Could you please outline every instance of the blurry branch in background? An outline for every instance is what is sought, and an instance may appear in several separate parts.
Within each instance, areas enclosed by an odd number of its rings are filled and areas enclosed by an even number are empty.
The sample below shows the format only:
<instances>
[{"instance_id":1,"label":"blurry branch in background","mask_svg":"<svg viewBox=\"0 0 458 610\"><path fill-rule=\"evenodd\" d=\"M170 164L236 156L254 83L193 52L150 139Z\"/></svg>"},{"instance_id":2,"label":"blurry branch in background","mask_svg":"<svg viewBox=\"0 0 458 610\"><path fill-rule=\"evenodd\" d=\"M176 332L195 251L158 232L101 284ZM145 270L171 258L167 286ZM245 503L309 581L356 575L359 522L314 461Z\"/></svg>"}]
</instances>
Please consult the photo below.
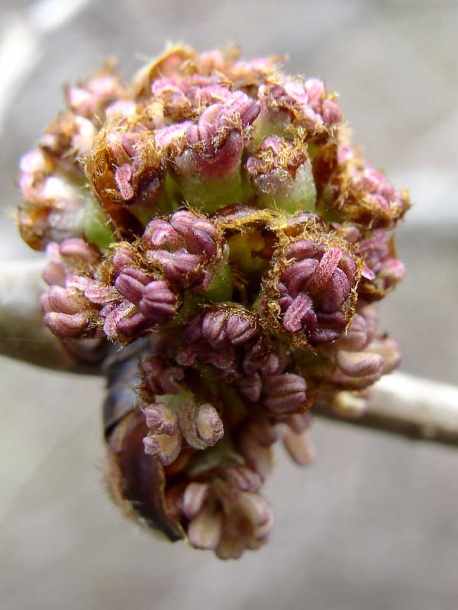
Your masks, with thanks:
<instances>
[{"instance_id":1,"label":"blurry branch in background","mask_svg":"<svg viewBox=\"0 0 458 610\"><path fill-rule=\"evenodd\" d=\"M372 390L366 407L353 415L340 413L334 410L327 404L317 403L313 408L314 414L338 421L374 429L419 440L427 440L445 444L458 446L458 387L397 372L383 377L377 382Z\"/></svg>"},{"instance_id":2,"label":"blurry branch in background","mask_svg":"<svg viewBox=\"0 0 458 610\"><path fill-rule=\"evenodd\" d=\"M313 407L314 414L325 418L417 439L458 446L458 387L399 373L393 373L377 382L364 409L345 413L334 410L328 403L320 402ZM42 314L39 307L39 296L46 288L41 276L46 260L0 263L0 355L54 370L85 374L103 374L101 365L102 353L91 362L85 362L80 353L76 357L42 324Z\"/></svg>"},{"instance_id":3,"label":"blurry branch in background","mask_svg":"<svg viewBox=\"0 0 458 610\"><path fill-rule=\"evenodd\" d=\"M87 349L87 354L79 348L78 356L48 330L42 322L42 314L39 304L39 298L47 287L41 275L48 261L44 258L30 261L14 261L0 262L0 354L15 359L53 370L87 374L102 374L99 366L101 358L100 352Z\"/></svg>"}]
</instances>

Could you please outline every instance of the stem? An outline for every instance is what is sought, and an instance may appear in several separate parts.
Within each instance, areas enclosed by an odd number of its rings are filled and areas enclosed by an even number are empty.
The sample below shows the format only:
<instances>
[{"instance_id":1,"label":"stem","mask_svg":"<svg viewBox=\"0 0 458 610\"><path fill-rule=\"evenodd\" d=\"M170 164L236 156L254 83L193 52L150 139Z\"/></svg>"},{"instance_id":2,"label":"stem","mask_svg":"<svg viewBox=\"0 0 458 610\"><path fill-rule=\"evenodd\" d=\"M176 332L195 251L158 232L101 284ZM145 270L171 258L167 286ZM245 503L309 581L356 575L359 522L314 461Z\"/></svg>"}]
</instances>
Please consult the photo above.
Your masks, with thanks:
<instances>
[{"instance_id":1,"label":"stem","mask_svg":"<svg viewBox=\"0 0 458 610\"><path fill-rule=\"evenodd\" d=\"M41 310L39 304L39 297L46 289L46 285L41 275L47 263L45 258L37 260L0 262L0 354L12 358L49 369L88 374L102 374L100 369L101 349L90 344L79 346L72 342L64 343L50 332L43 323Z\"/></svg>"},{"instance_id":2,"label":"stem","mask_svg":"<svg viewBox=\"0 0 458 610\"><path fill-rule=\"evenodd\" d=\"M375 384L370 394L367 407L355 416L344 415L332 409L329 404L317 402L312 411L317 415L339 421L407 437L411 439L431 441L448 445L458 446L458 387L397 372L383 378Z\"/></svg>"}]
</instances>

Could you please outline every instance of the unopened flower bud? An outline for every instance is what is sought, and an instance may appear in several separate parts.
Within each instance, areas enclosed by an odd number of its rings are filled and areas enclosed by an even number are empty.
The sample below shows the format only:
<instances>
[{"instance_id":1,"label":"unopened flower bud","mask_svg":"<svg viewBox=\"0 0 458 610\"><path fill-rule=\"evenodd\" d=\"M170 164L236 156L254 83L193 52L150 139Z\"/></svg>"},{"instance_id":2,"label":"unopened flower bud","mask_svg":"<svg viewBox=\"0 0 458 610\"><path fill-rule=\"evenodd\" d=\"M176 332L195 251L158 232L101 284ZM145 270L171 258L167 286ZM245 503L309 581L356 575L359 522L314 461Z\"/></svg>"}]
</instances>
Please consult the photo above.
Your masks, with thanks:
<instances>
[{"instance_id":1,"label":"unopened flower bud","mask_svg":"<svg viewBox=\"0 0 458 610\"><path fill-rule=\"evenodd\" d=\"M224 103L211 105L203 111L196 126L190 123L184 136L186 149L173 160L174 177L185 199L192 204L202 206L206 211L211 212L225 205L241 202L244 198L241 171L242 155L247 136L246 131L256 118L259 112L259 105L242 92L234 92Z\"/></svg>"},{"instance_id":2,"label":"unopened flower bud","mask_svg":"<svg viewBox=\"0 0 458 610\"><path fill-rule=\"evenodd\" d=\"M210 508L207 508L200 511L191 521L187 532L189 540L192 546L199 549L206 549L215 550L220 539L222 528L222 513Z\"/></svg>"},{"instance_id":3,"label":"unopened flower bud","mask_svg":"<svg viewBox=\"0 0 458 610\"><path fill-rule=\"evenodd\" d=\"M189 288L202 291L208 288L224 263L224 245L221 235L210 221L196 214L186 211L179 211L172 215L168 221L160 219L154 220L147 226L142 238L142 242L146 250L145 259L151 265L159 268L169 281L181 288Z\"/></svg>"},{"instance_id":4,"label":"unopened flower bud","mask_svg":"<svg viewBox=\"0 0 458 610\"><path fill-rule=\"evenodd\" d=\"M315 205L316 193L311 164L306 152L306 148L302 141L296 142L275 136L264 139L258 154L248 159L246 167L251 180L257 192L260 202L264 207L291 212L296 212L300 210L313 210Z\"/></svg>"},{"instance_id":5,"label":"unopened flower bud","mask_svg":"<svg viewBox=\"0 0 458 610\"><path fill-rule=\"evenodd\" d=\"M115 286L119 293L131 302L138 306L142 299L145 291L145 287L151 282L152 278L142 271L141 270L129 267L125 267L118 276L115 282Z\"/></svg>"},{"instance_id":6,"label":"unopened flower bud","mask_svg":"<svg viewBox=\"0 0 458 610\"><path fill-rule=\"evenodd\" d=\"M286 248L279 260L278 267L274 270L276 275L281 270L277 277L273 276L266 286L266 291L262 298L263 307L268 309L269 296L278 294L278 305L281 316L281 325L298 343L316 345L332 342L339 338L347 326L352 313L355 296L355 288L359 278L359 270L362 266L361 261L357 261L342 245L329 246L304 239L295 242Z\"/></svg>"},{"instance_id":7,"label":"unopened flower bud","mask_svg":"<svg viewBox=\"0 0 458 610\"><path fill-rule=\"evenodd\" d=\"M377 373L383 369L384 359L378 354L367 352L351 352L340 350L337 354L336 360L338 365L343 372L350 377L359 377L377 374Z\"/></svg>"},{"instance_id":8,"label":"unopened flower bud","mask_svg":"<svg viewBox=\"0 0 458 610\"><path fill-rule=\"evenodd\" d=\"M300 411L306 402L306 381L301 377L295 374L285 373L280 375L269 377L263 382L264 402L265 406L271 411L278 414L288 413L296 411Z\"/></svg>"},{"instance_id":9,"label":"unopened flower bud","mask_svg":"<svg viewBox=\"0 0 458 610\"><path fill-rule=\"evenodd\" d=\"M185 515L190 519L196 516L200 511L204 503L208 496L210 489L210 483L195 483L190 483L186 488L182 501L182 508Z\"/></svg>"},{"instance_id":10,"label":"unopened flower bud","mask_svg":"<svg viewBox=\"0 0 458 610\"><path fill-rule=\"evenodd\" d=\"M125 94L125 88L116 69L114 62L106 62L102 69L83 82L78 86L69 87L67 90L67 102L70 108L78 115L88 118L92 118L96 117L103 118L103 113L107 106L114 101Z\"/></svg>"},{"instance_id":11,"label":"unopened flower bud","mask_svg":"<svg viewBox=\"0 0 458 610\"><path fill-rule=\"evenodd\" d=\"M91 319L86 311L83 311L78 313L72 314L53 312L45 313L43 319L46 326L50 329L52 333L62 338L80 338L89 334L90 334L91 323Z\"/></svg>"},{"instance_id":12,"label":"unopened flower bud","mask_svg":"<svg viewBox=\"0 0 458 610\"><path fill-rule=\"evenodd\" d=\"M143 439L144 449L146 454L154 456L160 461L162 465L167 466L173 463L180 453L182 441L181 440L181 435L177 433L174 435L168 435L164 434L158 435L148 435Z\"/></svg>"},{"instance_id":13,"label":"unopened flower bud","mask_svg":"<svg viewBox=\"0 0 458 610\"><path fill-rule=\"evenodd\" d=\"M211 404L205 403L199 407L196 418L196 426L199 437L205 442L207 446L213 446L224 436L224 428L220 417L216 409Z\"/></svg>"},{"instance_id":14,"label":"unopened flower bud","mask_svg":"<svg viewBox=\"0 0 458 610\"><path fill-rule=\"evenodd\" d=\"M156 434L166 434L170 436L174 435L176 433L178 426L178 418L175 412L167 408L167 405L163 403L155 403L144 408L147 426Z\"/></svg>"},{"instance_id":15,"label":"unopened flower bud","mask_svg":"<svg viewBox=\"0 0 458 610\"><path fill-rule=\"evenodd\" d=\"M155 280L146 285L141 299L139 303L139 308L142 314L153 324L166 324L172 318L176 311L178 304L177 295L171 290L166 282L162 280Z\"/></svg>"}]
</instances>

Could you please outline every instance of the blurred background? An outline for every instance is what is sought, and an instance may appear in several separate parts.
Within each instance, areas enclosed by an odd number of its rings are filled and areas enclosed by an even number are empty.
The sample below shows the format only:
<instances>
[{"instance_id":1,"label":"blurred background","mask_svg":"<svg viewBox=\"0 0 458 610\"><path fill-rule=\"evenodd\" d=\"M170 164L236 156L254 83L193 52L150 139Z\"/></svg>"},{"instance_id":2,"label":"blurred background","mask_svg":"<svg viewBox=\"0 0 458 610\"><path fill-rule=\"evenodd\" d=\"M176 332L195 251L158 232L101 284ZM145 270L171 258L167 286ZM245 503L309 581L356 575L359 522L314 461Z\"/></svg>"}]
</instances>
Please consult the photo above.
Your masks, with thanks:
<instances>
[{"instance_id":1,"label":"blurred background","mask_svg":"<svg viewBox=\"0 0 458 610\"><path fill-rule=\"evenodd\" d=\"M1 607L9 610L153 608L157 610L217 608L223 610L270 608L321 610L455 610L458 606L458 451L424 443L416 443L329 422L315 421L313 435L318 454L317 462L306 470L294 466L279 452L277 470L265 489L277 519L271 543L237 562L220 562L211 554L155 540L122 519L108 501L101 485L104 455L100 422L103 382L89 378L75 378L0 359L0 591ZM18 157L34 145L42 129L63 106L62 83L74 81L96 69L107 56L118 56L123 74L128 78L146 58L161 52L167 42L183 42L203 50L238 42L245 57L288 54L287 72L324 77L330 90L339 92L344 113L370 164L383 168L397 187L408 186L415 204L398 234L398 250L408 269L408 279L383 303L381 327L399 340L404 356L403 371L451 383L458 383L458 35L458 0L299 0L280 3L276 0L219 2L203 0L0 0L0 171L1 187L0 260L33 257L16 235L13 212L19 196L15 184Z\"/></svg>"}]
</instances>

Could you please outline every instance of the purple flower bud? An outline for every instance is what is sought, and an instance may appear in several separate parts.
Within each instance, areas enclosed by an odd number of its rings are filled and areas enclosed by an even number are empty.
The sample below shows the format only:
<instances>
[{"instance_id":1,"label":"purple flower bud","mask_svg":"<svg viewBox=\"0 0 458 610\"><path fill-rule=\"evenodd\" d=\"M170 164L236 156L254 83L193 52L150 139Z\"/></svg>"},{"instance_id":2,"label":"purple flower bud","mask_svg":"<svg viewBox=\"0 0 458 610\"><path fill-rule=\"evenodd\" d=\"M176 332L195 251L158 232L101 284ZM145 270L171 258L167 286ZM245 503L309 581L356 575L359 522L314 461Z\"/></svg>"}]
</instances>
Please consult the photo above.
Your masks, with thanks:
<instances>
[{"instance_id":1,"label":"purple flower bud","mask_svg":"<svg viewBox=\"0 0 458 610\"><path fill-rule=\"evenodd\" d=\"M177 295L171 290L166 282L162 280L154 280L145 287L142 298L139 304L139 308L145 318L153 324L158 324L162 325L167 323L174 315L178 306L178 302Z\"/></svg>"},{"instance_id":2,"label":"purple flower bud","mask_svg":"<svg viewBox=\"0 0 458 610\"><path fill-rule=\"evenodd\" d=\"M93 321L87 311L82 311L75 314L58 313L54 312L45 313L43 319L46 326L50 329L52 333L62 338L80 338L91 334L91 323Z\"/></svg>"},{"instance_id":3,"label":"purple flower bud","mask_svg":"<svg viewBox=\"0 0 458 610\"><path fill-rule=\"evenodd\" d=\"M168 363L159 357L154 357L150 356L142 359L141 364L141 369L144 375L145 382L149 390L154 394L177 394L184 389L179 384L184 380L185 372L181 367L173 366L169 366Z\"/></svg>"},{"instance_id":4,"label":"purple flower bud","mask_svg":"<svg viewBox=\"0 0 458 610\"><path fill-rule=\"evenodd\" d=\"M67 102L69 106L76 114L89 118L96 116L102 118L103 112L107 105L125 94L125 87L120 78L113 63L107 62L103 68L85 81L78 87L70 87L67 91Z\"/></svg>"},{"instance_id":5,"label":"purple flower bud","mask_svg":"<svg viewBox=\"0 0 458 610\"><path fill-rule=\"evenodd\" d=\"M364 348L370 340L371 336L369 327L364 316L357 313L355 313L352 319L350 327L346 331L329 349L335 350L341 350L339 349L354 351L360 350Z\"/></svg>"},{"instance_id":6,"label":"purple flower bud","mask_svg":"<svg viewBox=\"0 0 458 610\"><path fill-rule=\"evenodd\" d=\"M247 311L239 310L237 308L221 307L207 312L202 316L201 327L201 337L210 344L212 348L217 349L222 347L231 345L238 346L243 345L259 335L259 328L256 316Z\"/></svg>"},{"instance_id":7,"label":"purple flower bud","mask_svg":"<svg viewBox=\"0 0 458 610\"><path fill-rule=\"evenodd\" d=\"M366 276L360 288L360 292L366 298L373 300L377 300L381 298L397 284L405 276L405 268L402 262L397 259L395 250L393 237L388 235L383 229L374 231L372 236L360 242L357 250L358 254L364 258L365 263L372 275Z\"/></svg>"},{"instance_id":8,"label":"purple flower bud","mask_svg":"<svg viewBox=\"0 0 458 610\"><path fill-rule=\"evenodd\" d=\"M383 370L383 374L388 374L398 367L401 361L401 357L397 343L392 339L388 337L377 337L371 342L367 348L370 351L380 355L384 359Z\"/></svg>"},{"instance_id":9,"label":"purple flower bud","mask_svg":"<svg viewBox=\"0 0 458 610\"><path fill-rule=\"evenodd\" d=\"M223 242L217 230L211 222L193 213L185 211L179 211L172 215L168 221L160 219L154 220L148 225L142 238L146 251L145 257L149 264L160 268L168 280L182 287L190 287L194 289L205 289L211 282L222 261L222 250Z\"/></svg>"},{"instance_id":10,"label":"purple flower bud","mask_svg":"<svg viewBox=\"0 0 458 610\"><path fill-rule=\"evenodd\" d=\"M322 104L322 107L321 111L323 118L325 124L330 126L341 122L342 118L342 112L340 108L337 103L329 99L325 99Z\"/></svg>"},{"instance_id":11,"label":"purple flower bud","mask_svg":"<svg viewBox=\"0 0 458 610\"><path fill-rule=\"evenodd\" d=\"M217 229L209 220L202 218L191 212L183 210L175 213L170 218L170 223L175 230L183 239L191 252L195 253L203 250L209 260L217 253L216 243L219 237Z\"/></svg>"},{"instance_id":12,"label":"purple flower bud","mask_svg":"<svg viewBox=\"0 0 458 610\"><path fill-rule=\"evenodd\" d=\"M178 418L175 412L169 409L165 403L155 403L144 408L144 411L146 420L146 424L154 434L165 434L171 436L177 433L178 425Z\"/></svg>"},{"instance_id":13,"label":"purple flower bud","mask_svg":"<svg viewBox=\"0 0 458 610\"><path fill-rule=\"evenodd\" d=\"M133 250L125 246L122 245L117 247L112 258L112 262L116 278L120 275L123 269L130 266L135 266L136 262Z\"/></svg>"},{"instance_id":14,"label":"purple flower bud","mask_svg":"<svg viewBox=\"0 0 458 610\"><path fill-rule=\"evenodd\" d=\"M217 349L222 347L225 345L230 345L230 339L227 330L227 322L228 312L224 309L219 309L208 312L203 315L201 323L202 338L210 344L212 348Z\"/></svg>"},{"instance_id":15,"label":"purple flower bud","mask_svg":"<svg viewBox=\"0 0 458 610\"><path fill-rule=\"evenodd\" d=\"M133 339L145 329L147 321L142 313L130 309L127 314L119 317L116 324L116 330L118 334L118 339L125 338ZM105 324L104 328L106 329L107 325Z\"/></svg>"},{"instance_id":16,"label":"purple flower bud","mask_svg":"<svg viewBox=\"0 0 458 610\"><path fill-rule=\"evenodd\" d=\"M185 199L191 204L196 204L211 212L226 205L239 202L243 197L243 186L240 172L244 147L247 140L248 129L259 113L258 103L240 91L235 91L222 103L213 104L204 109L198 120L197 124L191 123L187 125L185 135L186 148L173 158L173 175Z\"/></svg>"},{"instance_id":17,"label":"purple flower bud","mask_svg":"<svg viewBox=\"0 0 458 610\"><path fill-rule=\"evenodd\" d=\"M278 372L278 357L268 351L261 338L252 345L249 345L242 363L242 370L246 375L250 375L256 372L261 371L263 375L267 375L273 372Z\"/></svg>"},{"instance_id":18,"label":"purple flower bud","mask_svg":"<svg viewBox=\"0 0 458 610\"><path fill-rule=\"evenodd\" d=\"M119 293L132 303L139 306L145 292L145 288L152 280L152 278L142 271L131 267L124 267L115 282L115 286Z\"/></svg>"},{"instance_id":19,"label":"purple flower bud","mask_svg":"<svg viewBox=\"0 0 458 610\"><path fill-rule=\"evenodd\" d=\"M104 319L103 327L103 331L109 340L114 341L120 340L124 336L129 337L133 337L136 332L140 332L145 327L146 321L144 316L138 316L136 311L135 305L128 301L112 301L103 307L100 311L101 318Z\"/></svg>"},{"instance_id":20,"label":"purple flower bud","mask_svg":"<svg viewBox=\"0 0 458 610\"><path fill-rule=\"evenodd\" d=\"M93 265L98 262L100 258L100 254L98 250L90 245L82 239L78 238L70 238L63 241L59 245L59 252L62 257L75 260L88 265Z\"/></svg>"},{"instance_id":21,"label":"purple flower bud","mask_svg":"<svg viewBox=\"0 0 458 610\"><path fill-rule=\"evenodd\" d=\"M115 287L93 279L86 276L76 276L70 276L67 280L67 288L77 288L75 289L82 291L87 300L92 304L103 307L104 306L115 301L119 302L119 293Z\"/></svg>"},{"instance_id":22,"label":"purple flower bud","mask_svg":"<svg viewBox=\"0 0 458 610\"><path fill-rule=\"evenodd\" d=\"M23 238L33 249L42 250L52 241L60 242L66 239L84 235L83 213L87 203L82 191L69 178L52 173L54 163L50 159L48 163L45 156L34 151L23 160L21 166L26 169L19 178L19 185L22 193L23 201L19 207L18 213L19 227Z\"/></svg>"},{"instance_id":23,"label":"purple flower bud","mask_svg":"<svg viewBox=\"0 0 458 610\"><path fill-rule=\"evenodd\" d=\"M289 373L285 373L280 375L270 377L264 380L263 385L264 403L267 409L278 414L283 414L301 410L304 406L306 402L306 389L307 385L305 379L297 375Z\"/></svg>"},{"instance_id":24,"label":"purple flower bud","mask_svg":"<svg viewBox=\"0 0 458 610\"><path fill-rule=\"evenodd\" d=\"M283 326L287 331L292 333L301 331L304 327L308 329L310 333L314 333L317 326L317 317L314 311L312 299L307 295L303 293L300 293L288 303L283 320Z\"/></svg>"},{"instance_id":25,"label":"purple flower bud","mask_svg":"<svg viewBox=\"0 0 458 610\"><path fill-rule=\"evenodd\" d=\"M333 189L337 192L342 192L335 201L338 213L344 218L369 226L374 229L381 228L389 229L394 227L410 207L410 201L407 193L398 191L389 183L384 175L368 165L351 147L341 147L337 155L337 167L329 168L330 175L333 175ZM325 206L334 205L330 202L326 201Z\"/></svg>"},{"instance_id":26,"label":"purple flower bud","mask_svg":"<svg viewBox=\"0 0 458 610\"><path fill-rule=\"evenodd\" d=\"M350 377L357 377L370 376L382 371L383 369L384 361L382 357L378 354L367 352L352 352L341 350L337 353L336 361L338 365L343 372Z\"/></svg>"},{"instance_id":27,"label":"purple flower bud","mask_svg":"<svg viewBox=\"0 0 458 610\"><path fill-rule=\"evenodd\" d=\"M287 127L291 124L302 127L313 133L319 131L323 125L323 120L319 113L315 111L310 103L308 93L304 83L298 80L284 78L280 77L277 82L273 82L259 87L259 96L261 111L259 122L264 133L287 133Z\"/></svg>"},{"instance_id":28,"label":"purple flower bud","mask_svg":"<svg viewBox=\"0 0 458 610\"><path fill-rule=\"evenodd\" d=\"M347 312L355 297L355 289L358 279L358 265L355 259L339 245L331 246L300 239L285 248L280 261L281 271L277 280L274 275L272 287L277 286L276 298L282 317L281 323L284 329L295 336L299 342L303 336L312 346L337 340L348 324ZM267 303L270 284L266 282L266 294L263 303Z\"/></svg>"},{"instance_id":29,"label":"purple flower bud","mask_svg":"<svg viewBox=\"0 0 458 610\"><path fill-rule=\"evenodd\" d=\"M251 375L245 376L237 382L237 387L241 394L245 397L252 402L257 402L261 396L262 386L262 382L259 373L254 373Z\"/></svg>"},{"instance_id":30,"label":"purple flower bud","mask_svg":"<svg viewBox=\"0 0 458 610\"><path fill-rule=\"evenodd\" d=\"M74 289L68 289L58 286L53 286L47 294L43 295L40 300L43 310L50 312L52 311L62 313L73 315L87 308L88 302L80 292Z\"/></svg>"},{"instance_id":31,"label":"purple flower bud","mask_svg":"<svg viewBox=\"0 0 458 610\"><path fill-rule=\"evenodd\" d=\"M138 116L127 120L120 115L115 113L106 123L95 139L94 144L86 162L86 171L92 188L99 202L119 228L127 235L131 226L137 232L139 224L144 225L164 202L164 166L160 150L155 143L154 135Z\"/></svg>"}]
</instances>

